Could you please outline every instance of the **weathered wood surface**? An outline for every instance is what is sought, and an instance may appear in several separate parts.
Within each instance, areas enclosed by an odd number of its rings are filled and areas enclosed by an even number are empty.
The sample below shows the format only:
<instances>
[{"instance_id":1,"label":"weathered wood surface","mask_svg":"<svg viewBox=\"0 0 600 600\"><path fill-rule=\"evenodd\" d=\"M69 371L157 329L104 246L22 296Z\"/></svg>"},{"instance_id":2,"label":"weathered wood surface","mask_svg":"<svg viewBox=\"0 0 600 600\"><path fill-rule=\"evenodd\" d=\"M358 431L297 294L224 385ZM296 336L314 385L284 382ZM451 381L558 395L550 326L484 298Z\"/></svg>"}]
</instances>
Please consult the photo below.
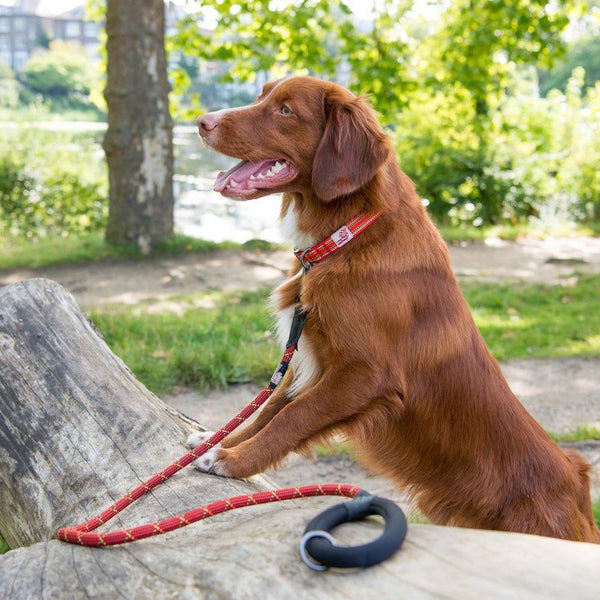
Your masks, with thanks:
<instances>
[{"instance_id":1,"label":"weathered wood surface","mask_svg":"<svg viewBox=\"0 0 600 600\"><path fill-rule=\"evenodd\" d=\"M308 519L329 500L307 500L230 512L161 537L109 549L80 548L51 539L58 526L74 524L101 510L140 482L185 452L182 441L190 429L168 407L139 384L119 359L113 356L68 294L56 284L45 280L31 280L0 289L0 531L14 550L0 557L0 598L96 598L277 599L382 598L423 599L556 598L597 599L600 589L600 547L531 536L417 525L411 526L403 549L386 564L364 571L315 573L300 563L297 543ZM186 469L109 523L110 530L177 513L214 499L269 487L269 481L259 478L246 482L223 479ZM354 526L339 537L374 535L373 527Z\"/></svg>"}]
</instances>

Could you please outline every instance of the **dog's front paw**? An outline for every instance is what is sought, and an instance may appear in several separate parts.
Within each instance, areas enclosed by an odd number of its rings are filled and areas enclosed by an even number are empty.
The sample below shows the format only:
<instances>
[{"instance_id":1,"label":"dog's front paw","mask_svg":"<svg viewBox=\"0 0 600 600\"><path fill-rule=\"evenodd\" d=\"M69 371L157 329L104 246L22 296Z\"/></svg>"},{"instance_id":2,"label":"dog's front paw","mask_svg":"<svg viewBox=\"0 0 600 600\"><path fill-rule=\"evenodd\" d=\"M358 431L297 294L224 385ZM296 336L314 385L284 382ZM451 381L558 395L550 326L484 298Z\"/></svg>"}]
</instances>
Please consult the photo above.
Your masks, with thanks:
<instances>
[{"instance_id":1,"label":"dog's front paw","mask_svg":"<svg viewBox=\"0 0 600 600\"><path fill-rule=\"evenodd\" d=\"M186 447L192 449L211 438L214 434L214 432L208 431L203 432L199 431L196 431L191 434L187 438L185 443Z\"/></svg>"},{"instance_id":2,"label":"dog's front paw","mask_svg":"<svg viewBox=\"0 0 600 600\"><path fill-rule=\"evenodd\" d=\"M220 460L225 457L226 452L221 447L220 443L211 448L197 459L191 463L193 467L203 472L210 473L226 477L230 475L229 474L223 460ZM205 442L213 436L215 432L201 432L197 431L188 436L186 442L186 446L192 449Z\"/></svg>"}]
</instances>

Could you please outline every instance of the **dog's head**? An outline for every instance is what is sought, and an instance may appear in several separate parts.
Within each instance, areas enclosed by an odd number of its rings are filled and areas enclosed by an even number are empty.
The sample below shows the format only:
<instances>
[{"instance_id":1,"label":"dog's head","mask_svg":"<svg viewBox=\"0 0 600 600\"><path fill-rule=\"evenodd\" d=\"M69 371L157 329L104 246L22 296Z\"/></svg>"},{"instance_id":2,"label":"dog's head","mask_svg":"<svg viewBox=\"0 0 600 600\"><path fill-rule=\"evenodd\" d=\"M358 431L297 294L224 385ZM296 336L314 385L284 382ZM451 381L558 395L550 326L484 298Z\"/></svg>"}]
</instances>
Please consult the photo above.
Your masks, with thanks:
<instances>
[{"instance_id":1,"label":"dog's head","mask_svg":"<svg viewBox=\"0 0 600 600\"><path fill-rule=\"evenodd\" d=\"M389 154L389 143L367 102L339 85L309 77L294 77L267 83L258 99L248 106L205 114L198 119L199 132L205 143L221 153L243 160L229 171L218 174L214 189L228 197L243 200L256 198L273 193L291 191L316 196L324 202L353 193L370 181Z\"/></svg>"}]
</instances>

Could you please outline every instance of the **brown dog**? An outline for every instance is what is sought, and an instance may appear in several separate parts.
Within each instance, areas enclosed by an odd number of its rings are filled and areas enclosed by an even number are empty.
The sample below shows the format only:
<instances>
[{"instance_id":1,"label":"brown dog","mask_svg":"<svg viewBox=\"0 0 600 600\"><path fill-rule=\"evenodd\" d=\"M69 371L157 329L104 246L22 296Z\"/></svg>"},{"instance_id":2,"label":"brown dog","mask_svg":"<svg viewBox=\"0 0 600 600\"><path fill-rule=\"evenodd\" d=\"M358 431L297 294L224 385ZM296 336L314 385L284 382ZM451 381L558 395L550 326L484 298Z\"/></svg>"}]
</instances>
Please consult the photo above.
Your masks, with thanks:
<instances>
[{"instance_id":1,"label":"brown dog","mask_svg":"<svg viewBox=\"0 0 600 600\"><path fill-rule=\"evenodd\" d=\"M410 179L399 169L390 143L366 102L338 85L307 77L296 77L267 84L258 100L246 107L206 114L197 121L202 138L209 146L243 162L217 178L215 189L228 197L244 200L284 191L280 215L288 240L303 249L327 237L357 215L382 210L382 217L338 252L304 274L296 262L288 280L273 293L282 343L287 339L293 308L299 296L308 317L290 372L254 422L196 461L196 467L225 476L245 478L280 462L287 454L340 431L358 447L367 463L409 491L422 512L434 523L521 532L599 543L600 534L593 521L589 491L588 465L574 452L563 452L516 399L477 330L451 270L447 248L426 213ZM195 433L188 442L195 446L204 436Z\"/></svg>"}]
</instances>

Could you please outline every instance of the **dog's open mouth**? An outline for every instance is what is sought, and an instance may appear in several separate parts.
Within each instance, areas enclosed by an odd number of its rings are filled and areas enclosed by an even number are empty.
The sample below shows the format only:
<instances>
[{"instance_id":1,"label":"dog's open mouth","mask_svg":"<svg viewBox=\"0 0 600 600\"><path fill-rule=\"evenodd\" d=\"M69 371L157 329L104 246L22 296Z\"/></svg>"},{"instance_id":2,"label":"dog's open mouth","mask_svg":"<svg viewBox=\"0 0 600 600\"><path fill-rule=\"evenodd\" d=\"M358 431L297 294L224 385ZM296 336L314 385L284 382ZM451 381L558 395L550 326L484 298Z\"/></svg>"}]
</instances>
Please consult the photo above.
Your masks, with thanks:
<instances>
[{"instance_id":1,"label":"dog's open mouth","mask_svg":"<svg viewBox=\"0 0 600 600\"><path fill-rule=\"evenodd\" d=\"M214 186L215 191L230 197L244 199L248 199L263 195L273 188L278 187L293 180L298 175L298 169L294 164L285 159L268 159L261 161L242 161L228 171L219 173Z\"/></svg>"}]
</instances>

